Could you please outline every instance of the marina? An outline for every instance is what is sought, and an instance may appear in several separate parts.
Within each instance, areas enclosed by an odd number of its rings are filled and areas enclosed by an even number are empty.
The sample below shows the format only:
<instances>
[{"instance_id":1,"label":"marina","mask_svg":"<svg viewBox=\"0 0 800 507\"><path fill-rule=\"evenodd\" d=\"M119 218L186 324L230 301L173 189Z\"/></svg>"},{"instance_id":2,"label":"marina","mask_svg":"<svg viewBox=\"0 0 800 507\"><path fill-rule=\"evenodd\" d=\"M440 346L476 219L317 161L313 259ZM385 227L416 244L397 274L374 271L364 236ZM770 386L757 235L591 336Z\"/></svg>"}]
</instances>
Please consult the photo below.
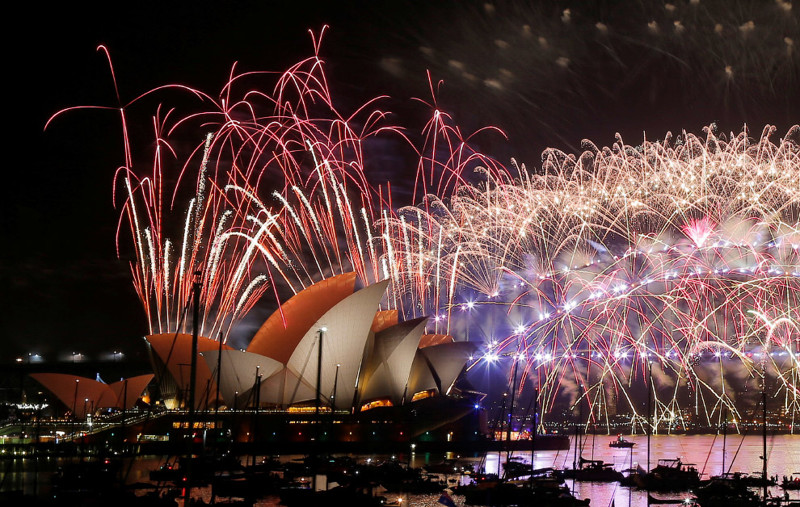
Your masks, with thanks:
<instances>
[{"instance_id":1,"label":"marina","mask_svg":"<svg viewBox=\"0 0 800 507\"><path fill-rule=\"evenodd\" d=\"M338 455L335 461L342 474L347 468L364 470L389 464L403 470L418 469L430 489L423 493L421 484L416 485L417 491L388 490L377 482L372 485L371 492L388 499L403 498L407 505L435 505L442 491L449 488L457 505L465 505L466 497L458 493L457 486L466 486L476 479L479 472L502 475L506 452L492 452L473 456L450 453L415 452L407 455L362 454L356 455ZM719 435L656 435L651 438L651 455L660 459L681 459L687 463L695 463L702 481L707 481L713 476L723 474L723 464L731 472L758 475L761 465L761 436L731 436L732 445L723 453ZM37 458L20 456L15 458L6 457L0 461L3 472L1 495L8 499L15 495L48 499L53 493L52 481L58 470L81 459L51 456ZM669 492L649 492L643 489L622 486L619 482L578 481L567 478L563 483L577 499L589 499L591 506L627 505L640 506L647 504L647 499L687 501L694 498L693 490ZM769 473L778 479L779 483L769 487L769 494L776 499L787 498L800 502L800 492L792 488L791 472L800 470L800 435L773 435L768 438ZM143 495L160 487L164 494L171 488L165 477L151 477L151 471L160 469L167 462L168 456L142 456L135 458L121 458L119 467L110 472L116 481L124 475L124 487L120 484L118 491ZM625 436L637 444L634 448L616 449L598 445L593 449L586 444L582 452L593 459L609 463L614 470L621 472L632 466L646 467L647 454L643 444L644 436ZM304 475L302 464L307 463L306 455L282 455L272 457L272 465L267 465L270 456L237 456L237 462L245 464L254 462L272 467L283 476L287 470L296 470L295 484L311 485L312 474ZM537 451L533 468L561 470L572 466L573 451ZM252 501L250 505L280 505L279 491L271 491ZM211 502L211 487L201 481L192 494ZM516 461L530 465L530 451L516 451L511 455ZM232 498L221 496L229 493L221 486L217 501L223 503ZM789 489L780 488L780 482L785 474L791 483ZM328 468L325 480L335 480L334 471ZM83 459L94 461L96 457L87 456ZM448 470L451 465L457 465L457 470Z\"/></svg>"}]
</instances>

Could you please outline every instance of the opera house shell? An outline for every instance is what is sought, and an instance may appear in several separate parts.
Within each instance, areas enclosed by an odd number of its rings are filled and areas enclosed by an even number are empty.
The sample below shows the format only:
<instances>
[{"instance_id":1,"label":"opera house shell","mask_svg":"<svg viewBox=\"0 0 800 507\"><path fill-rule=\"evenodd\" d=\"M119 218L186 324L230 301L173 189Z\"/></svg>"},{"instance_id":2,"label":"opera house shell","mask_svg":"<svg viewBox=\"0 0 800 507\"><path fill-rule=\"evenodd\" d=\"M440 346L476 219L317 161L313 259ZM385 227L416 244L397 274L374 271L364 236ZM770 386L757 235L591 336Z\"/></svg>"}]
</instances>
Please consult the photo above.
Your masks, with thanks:
<instances>
[{"instance_id":1,"label":"opera house shell","mask_svg":"<svg viewBox=\"0 0 800 507\"><path fill-rule=\"evenodd\" d=\"M60 373L34 373L30 375L56 396L67 408L73 416L82 419L89 414L102 409L110 409L127 410L133 407L148 385L153 378L153 374L148 374L121 380L110 385L93 379Z\"/></svg>"},{"instance_id":2,"label":"opera house shell","mask_svg":"<svg viewBox=\"0 0 800 507\"><path fill-rule=\"evenodd\" d=\"M224 406L241 408L255 405L278 408L315 405L319 378L320 404L334 411L358 411L375 406L397 406L416 398L447 393L456 381L475 345L467 342L456 342L448 335L425 335L426 317L398 323L398 311L378 311L388 283L383 281L355 290L356 273L347 273L324 280L296 294L271 315L257 331L246 350L238 350L204 337L198 337L198 349L203 361L198 361L195 398L198 408L212 408L218 399ZM158 334L146 336L163 397L175 396L177 403L188 398L191 334Z\"/></svg>"}]
</instances>

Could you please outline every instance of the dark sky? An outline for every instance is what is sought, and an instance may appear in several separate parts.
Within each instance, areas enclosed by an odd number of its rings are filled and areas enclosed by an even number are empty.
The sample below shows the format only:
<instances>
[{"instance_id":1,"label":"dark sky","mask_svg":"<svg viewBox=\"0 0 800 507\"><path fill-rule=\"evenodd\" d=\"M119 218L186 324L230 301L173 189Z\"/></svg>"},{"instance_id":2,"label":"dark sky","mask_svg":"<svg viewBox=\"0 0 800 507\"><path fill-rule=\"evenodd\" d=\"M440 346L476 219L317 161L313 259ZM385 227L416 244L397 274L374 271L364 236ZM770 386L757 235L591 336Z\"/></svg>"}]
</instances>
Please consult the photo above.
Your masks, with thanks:
<instances>
[{"instance_id":1,"label":"dark sky","mask_svg":"<svg viewBox=\"0 0 800 507\"><path fill-rule=\"evenodd\" d=\"M535 167L541 150L549 145L576 152L585 137L606 146L618 131L628 143L637 144L645 130L651 140L682 129L697 133L713 121L723 130L740 130L745 122L757 135L764 123L776 124L779 136L800 119L800 33L798 22L799 6L782 2L697 1L641 2L598 2L587 8L583 2L500 3L480 2L171 2L85 5L79 2L51 7L29 2L16 20L24 35L6 34L6 122L12 133L4 142L9 160L4 171L0 266L2 309L0 334L9 358L34 351L51 360L76 350L95 355L115 349L141 354L146 322L130 283L128 264L116 257L114 238L119 213L112 206L113 171L123 162L118 117L112 112L78 111L61 117L45 132L44 123L60 108L77 105L116 105L110 72L96 45L105 44L111 52L123 101L164 83L184 83L215 94L225 82L233 62L241 70L281 70L313 52L308 31L331 25L322 48L334 95L345 110L381 93L393 96L388 103L405 124L415 122L419 113L410 97L428 98L425 70L444 82L438 102L468 130L491 124L504 129L510 138L479 138L480 147L506 164L512 156ZM403 164L400 154L380 153L390 164ZM392 170L375 171L376 178L393 178ZM269 313L273 303L265 302L259 313ZM393 185L401 189L405 183L399 175Z\"/></svg>"}]
</instances>

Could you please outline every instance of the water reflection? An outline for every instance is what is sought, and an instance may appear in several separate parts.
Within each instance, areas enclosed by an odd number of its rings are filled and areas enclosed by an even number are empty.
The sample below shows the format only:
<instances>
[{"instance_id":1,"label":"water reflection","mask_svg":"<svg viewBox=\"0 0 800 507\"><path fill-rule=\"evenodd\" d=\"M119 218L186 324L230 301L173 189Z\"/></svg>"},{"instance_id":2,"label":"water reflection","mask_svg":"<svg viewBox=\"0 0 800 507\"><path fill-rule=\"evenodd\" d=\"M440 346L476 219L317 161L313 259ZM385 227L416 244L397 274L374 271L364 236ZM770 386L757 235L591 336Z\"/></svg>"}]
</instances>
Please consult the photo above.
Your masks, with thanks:
<instances>
[{"instance_id":1,"label":"water reflection","mask_svg":"<svg viewBox=\"0 0 800 507\"><path fill-rule=\"evenodd\" d=\"M721 474L723 462L727 471L736 471L761 474L762 440L760 436L728 436L725 447L722 436L704 435L670 436L659 435L651 438L651 467L656 465L659 458L681 458L684 463L693 463L701 473L702 479ZM574 445L569 451L545 451L536 453L535 468L572 468L579 457L611 463L615 470L622 471L640 465L647 469L647 440L645 436L625 437L637 444L631 449L608 447L611 437L587 436L576 457ZM592 507L615 505L646 505L647 493L622 487L617 483L574 482L568 479L567 484L578 498L590 498ZM800 435L775 435L767 439L768 475L779 477L800 471ZM505 453L491 453L485 460L486 472L497 473L505 459ZM530 452L513 453L530 464ZM687 493L672 495L653 495L660 497L683 498L691 496ZM769 490L772 495L782 495L784 491L776 487ZM800 498L800 491L791 491L790 498Z\"/></svg>"},{"instance_id":2,"label":"water reflection","mask_svg":"<svg viewBox=\"0 0 800 507\"><path fill-rule=\"evenodd\" d=\"M721 436L697 435L693 436L654 436L651 440L651 467L661 458L681 458L684 463L694 463L704 479L722 473L723 461L727 470L749 473L760 473L761 467L762 442L760 436L728 436L726 449ZM50 483L53 473L69 460L64 458L42 457L38 459L0 459L2 476L0 491L21 491L29 495L48 496L51 490ZM588 459L600 460L613 464L613 468L620 471L639 465L647 467L646 437L642 436L626 437L637 444L630 449L608 447L610 437L588 437L578 455ZM646 492L621 487L616 483L567 482L577 498L590 498L592 507L636 505L646 505ZM770 475L782 476L800 472L800 435L776 435L768 439L767 453ZM414 467L441 462L445 459L458 459L472 463L476 471L482 469L488 473L500 473L507 454L494 452L484 456L439 455L427 453L419 453L396 457ZM149 482L149 470L156 468L163 462L163 458L150 456L127 461L122 467L126 474L126 483ZM568 451L544 451L536 453L535 468L571 468L576 458L574 447ZM406 505L436 505L437 495L411 495ZM517 452L512 454L530 464L530 452ZM264 500L260 505L277 505L277 500L273 498ZM772 495L782 495L780 488L771 488ZM791 498L800 498L800 491L791 491ZM463 506L463 498L455 497L458 504ZM298 456L281 456L287 461ZM465 476L460 482L465 483L470 479ZM371 456L378 459L390 456ZM674 496L684 497L688 494ZM358 456L365 459L369 456Z\"/></svg>"}]
</instances>

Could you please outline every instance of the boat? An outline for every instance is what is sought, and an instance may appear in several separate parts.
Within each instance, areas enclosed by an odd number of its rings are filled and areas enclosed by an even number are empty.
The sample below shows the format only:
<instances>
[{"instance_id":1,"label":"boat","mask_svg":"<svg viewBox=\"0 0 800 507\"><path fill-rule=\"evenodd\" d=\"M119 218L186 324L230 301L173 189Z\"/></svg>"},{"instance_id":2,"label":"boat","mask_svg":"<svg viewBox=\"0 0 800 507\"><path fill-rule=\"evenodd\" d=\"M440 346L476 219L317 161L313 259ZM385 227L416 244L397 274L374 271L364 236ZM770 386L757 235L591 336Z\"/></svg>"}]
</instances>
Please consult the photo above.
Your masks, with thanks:
<instances>
[{"instance_id":1,"label":"boat","mask_svg":"<svg viewBox=\"0 0 800 507\"><path fill-rule=\"evenodd\" d=\"M555 507L583 507L589 505L589 499L579 499L573 496L567 487L553 473L552 469L535 470L533 477L523 481L504 480L500 479L492 481L474 483L469 486L459 488L457 492L464 495L466 505L490 505L495 506L518 505L543 505Z\"/></svg>"},{"instance_id":2,"label":"boat","mask_svg":"<svg viewBox=\"0 0 800 507\"><path fill-rule=\"evenodd\" d=\"M762 499L755 493L749 489L747 483L732 476L728 477L719 477L711 479L708 483L695 489L695 503L700 507L754 507L764 505Z\"/></svg>"},{"instance_id":3,"label":"boat","mask_svg":"<svg viewBox=\"0 0 800 507\"><path fill-rule=\"evenodd\" d=\"M639 484L643 477L647 472L641 465L637 464L635 468L629 468L622 471L624 477L619 481L621 486L626 487L635 487Z\"/></svg>"},{"instance_id":4,"label":"boat","mask_svg":"<svg viewBox=\"0 0 800 507\"><path fill-rule=\"evenodd\" d=\"M212 497L234 497L249 500L251 505L254 500L271 494L275 494L290 482L286 469L272 457L268 458L264 457L260 462L238 468L223 469L214 472L211 483L212 487Z\"/></svg>"},{"instance_id":5,"label":"boat","mask_svg":"<svg viewBox=\"0 0 800 507\"><path fill-rule=\"evenodd\" d=\"M292 488L282 489L279 495L281 504L288 507L298 506L303 507L310 505L320 505L358 507L380 507L386 504L386 498L382 496L374 496L358 488L346 486L338 486L327 490L315 491L310 488Z\"/></svg>"},{"instance_id":6,"label":"boat","mask_svg":"<svg viewBox=\"0 0 800 507\"><path fill-rule=\"evenodd\" d=\"M792 475L788 476L783 476L780 485L781 488L785 490L800 490L800 473L796 472Z\"/></svg>"},{"instance_id":7,"label":"boat","mask_svg":"<svg viewBox=\"0 0 800 507\"><path fill-rule=\"evenodd\" d=\"M695 488L700 485L700 477L695 465L690 463L683 463L679 457L674 459L660 459L656 467L645 474L638 474L632 475L634 484L639 488L651 491L686 491Z\"/></svg>"},{"instance_id":8,"label":"boat","mask_svg":"<svg viewBox=\"0 0 800 507\"><path fill-rule=\"evenodd\" d=\"M631 448L635 446L635 443L627 440L620 435L618 435L617 438L609 443L609 447L614 448Z\"/></svg>"},{"instance_id":9,"label":"boat","mask_svg":"<svg viewBox=\"0 0 800 507\"><path fill-rule=\"evenodd\" d=\"M389 460L382 462L376 462L363 465L357 468L355 472L362 481L380 484L389 492L395 493L400 492L414 494L432 494L440 492L454 477L447 474L440 474L425 472L419 468L413 468L393 460Z\"/></svg>"},{"instance_id":10,"label":"boat","mask_svg":"<svg viewBox=\"0 0 800 507\"><path fill-rule=\"evenodd\" d=\"M453 443L449 443L448 449L461 449L472 452L481 453L505 451L518 452L532 451L535 446L535 451L560 451L569 450L571 446L570 437L565 434L557 434L549 433L547 434L536 434L535 439L527 438L522 438L510 441L502 440L493 440L489 439L466 442L462 445L457 442ZM417 443L417 450L419 453L420 446L425 444Z\"/></svg>"},{"instance_id":11,"label":"boat","mask_svg":"<svg viewBox=\"0 0 800 507\"><path fill-rule=\"evenodd\" d=\"M503 464L504 476L509 479L531 475L532 471L530 463L526 463L519 457L511 457Z\"/></svg>"},{"instance_id":12,"label":"boat","mask_svg":"<svg viewBox=\"0 0 800 507\"><path fill-rule=\"evenodd\" d=\"M695 464L685 463L679 458L674 459L659 459L656 466L645 473L632 473L623 481L623 485L631 485L648 491L671 492L687 491L700 485L700 476ZM651 436L653 427L652 420L652 363L648 363L648 390L647 413L647 423L645 427L647 431L647 466L650 467Z\"/></svg>"},{"instance_id":13,"label":"boat","mask_svg":"<svg viewBox=\"0 0 800 507\"><path fill-rule=\"evenodd\" d=\"M763 452L761 457L762 463L762 472L759 476L737 473L728 473L724 471L725 441L723 439L723 473L695 488L695 504L699 507L754 507L758 506L781 507L789 506L800 503L791 501L786 491L783 498L770 496L768 487L777 485L777 478L773 479L768 476L767 457L767 401L765 384L762 380L761 390L762 400L762 440ZM727 437L727 414L722 437ZM761 496L748 488L758 488L763 490ZM766 378L765 364L762 364L762 378ZM692 466L688 469L696 472ZM788 478L784 476L784 484Z\"/></svg>"},{"instance_id":14,"label":"boat","mask_svg":"<svg viewBox=\"0 0 800 507\"><path fill-rule=\"evenodd\" d=\"M536 469L532 471L528 468L527 473L530 477L522 481L513 480L500 478L497 474L475 474L469 484L465 485L459 485L452 488L453 492L460 495L466 495L467 491L478 489L491 489L507 482L519 485L523 483L527 483L532 484L534 488L560 488L564 482L562 477L551 467Z\"/></svg>"},{"instance_id":15,"label":"boat","mask_svg":"<svg viewBox=\"0 0 800 507\"><path fill-rule=\"evenodd\" d=\"M760 474L750 474L739 472L731 472L720 475L716 475L709 478L712 480L726 480L745 485L746 487L755 488L762 488L764 484L764 481ZM767 478L767 486L776 486L778 483L770 478Z\"/></svg>"},{"instance_id":16,"label":"boat","mask_svg":"<svg viewBox=\"0 0 800 507\"><path fill-rule=\"evenodd\" d=\"M150 470L149 473L149 480L155 482L180 482L183 476L183 473L180 467L179 459L172 462L168 461L161 465L158 469Z\"/></svg>"},{"instance_id":17,"label":"boat","mask_svg":"<svg viewBox=\"0 0 800 507\"><path fill-rule=\"evenodd\" d=\"M681 498L676 499L672 498L658 498L649 494L647 495L648 501L647 501L648 505L676 505L685 504L685 500Z\"/></svg>"},{"instance_id":18,"label":"boat","mask_svg":"<svg viewBox=\"0 0 800 507\"><path fill-rule=\"evenodd\" d=\"M122 464L121 460L104 458L102 459L83 459L76 463L66 463L60 466L52 478L52 492L53 498L66 504L71 502L80 503L86 499L98 497L113 491L119 484L118 477Z\"/></svg>"},{"instance_id":19,"label":"boat","mask_svg":"<svg viewBox=\"0 0 800 507\"><path fill-rule=\"evenodd\" d=\"M542 488L547 487L555 489L560 487L564 482L562 478L558 476L558 475L554 469L550 467L546 467L534 470L529 480L535 487Z\"/></svg>"},{"instance_id":20,"label":"boat","mask_svg":"<svg viewBox=\"0 0 800 507\"><path fill-rule=\"evenodd\" d=\"M567 469L560 472L563 478L573 479L577 481L598 482L612 482L621 481L624 477L622 473L613 469L613 465L609 463L605 463L601 460L588 460L581 457L579 469Z\"/></svg>"},{"instance_id":21,"label":"boat","mask_svg":"<svg viewBox=\"0 0 800 507\"><path fill-rule=\"evenodd\" d=\"M474 470L471 464L467 463L462 463L456 460L450 459L446 459L443 461L438 463L428 464L423 466L424 470L429 473L444 474L448 475L451 474L467 474L474 473Z\"/></svg>"},{"instance_id":22,"label":"boat","mask_svg":"<svg viewBox=\"0 0 800 507\"><path fill-rule=\"evenodd\" d=\"M188 458L184 456L180 456L173 460L168 460L157 469L149 471L149 479L154 482L169 482L176 483L184 481L189 462L191 461L192 475L192 484L204 484L210 482L216 472L242 470L242 465L236 456L228 455L214 457L212 456L203 456Z\"/></svg>"}]
</instances>

